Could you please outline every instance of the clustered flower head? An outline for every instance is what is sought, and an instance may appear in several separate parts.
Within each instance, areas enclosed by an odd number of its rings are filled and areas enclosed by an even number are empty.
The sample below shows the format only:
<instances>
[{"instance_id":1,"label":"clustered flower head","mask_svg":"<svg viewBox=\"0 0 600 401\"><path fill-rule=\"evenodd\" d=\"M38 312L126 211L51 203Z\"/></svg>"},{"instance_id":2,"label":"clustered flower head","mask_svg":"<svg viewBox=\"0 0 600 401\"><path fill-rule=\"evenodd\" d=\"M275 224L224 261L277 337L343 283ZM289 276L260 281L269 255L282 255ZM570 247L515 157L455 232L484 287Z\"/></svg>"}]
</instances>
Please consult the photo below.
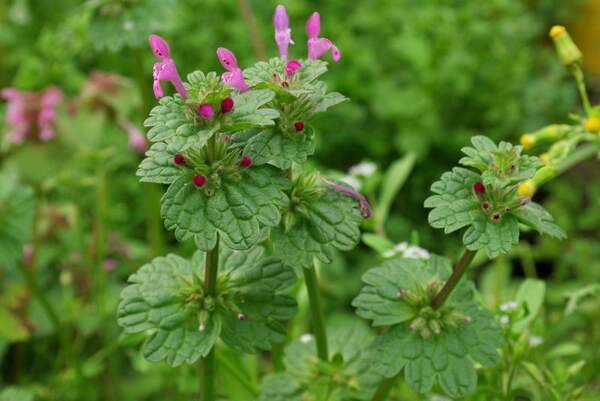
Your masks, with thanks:
<instances>
[{"instance_id":1,"label":"clustered flower head","mask_svg":"<svg viewBox=\"0 0 600 401\"><path fill-rule=\"evenodd\" d=\"M27 138L48 141L55 137L55 132L56 108L62 102L63 96L62 92L56 87L49 87L41 92L28 92L22 91L12 88L6 88L0 91L0 95L8 102L8 107L6 115L6 119L11 129L8 135L10 141L15 144L22 144Z\"/></svg>"}]
</instances>

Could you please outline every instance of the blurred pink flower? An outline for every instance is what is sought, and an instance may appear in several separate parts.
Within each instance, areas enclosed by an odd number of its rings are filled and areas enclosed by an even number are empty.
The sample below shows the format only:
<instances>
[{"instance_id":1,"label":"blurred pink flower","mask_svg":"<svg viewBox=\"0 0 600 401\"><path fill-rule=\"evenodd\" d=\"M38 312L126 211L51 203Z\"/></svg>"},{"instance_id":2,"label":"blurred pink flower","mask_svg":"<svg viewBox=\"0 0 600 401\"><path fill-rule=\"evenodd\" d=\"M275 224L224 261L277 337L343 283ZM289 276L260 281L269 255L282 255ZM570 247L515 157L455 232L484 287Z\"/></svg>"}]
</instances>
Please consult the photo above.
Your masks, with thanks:
<instances>
[{"instance_id":1,"label":"blurred pink flower","mask_svg":"<svg viewBox=\"0 0 600 401\"><path fill-rule=\"evenodd\" d=\"M187 99L187 93L182 81L177 71L176 65L174 61L170 56L169 47L166 41L158 35L150 35L149 40L152 51L158 61L153 67L153 77L154 81L153 86L154 93L157 98L164 96L160 81L168 81L173 84L180 95L183 99Z\"/></svg>"},{"instance_id":2,"label":"blurred pink flower","mask_svg":"<svg viewBox=\"0 0 600 401\"><path fill-rule=\"evenodd\" d=\"M103 263L103 269L108 272L113 270L117 267L118 263L115 259L105 259Z\"/></svg>"},{"instance_id":3,"label":"blurred pink flower","mask_svg":"<svg viewBox=\"0 0 600 401\"><path fill-rule=\"evenodd\" d=\"M234 53L225 48L217 48L217 55L221 64L221 65L228 71L222 74L222 81L228 85L242 92L246 92L249 88L243 76L243 71L239 67Z\"/></svg>"},{"instance_id":4,"label":"blurred pink flower","mask_svg":"<svg viewBox=\"0 0 600 401\"><path fill-rule=\"evenodd\" d=\"M280 55L284 61L287 61L289 44L294 44L294 43L291 37L291 30L289 27L289 18L286 11L285 7L282 5L277 5L273 19L275 30L275 40L277 44L279 49Z\"/></svg>"},{"instance_id":5,"label":"blurred pink flower","mask_svg":"<svg viewBox=\"0 0 600 401\"><path fill-rule=\"evenodd\" d=\"M54 87L50 87L41 92L28 92L22 91L12 88L6 88L0 91L0 96L7 100L8 104L6 116L6 120L10 126L11 130L8 135L10 141L15 144L21 144L29 137L32 139L39 139L43 141L48 141L54 137L54 123L56 119L56 107L63 101L63 95L59 88Z\"/></svg>"},{"instance_id":6,"label":"blurred pink flower","mask_svg":"<svg viewBox=\"0 0 600 401\"><path fill-rule=\"evenodd\" d=\"M303 67L302 66L301 62L298 60L290 60L286 65L286 76L287 78L291 78L297 70L298 70Z\"/></svg>"},{"instance_id":7,"label":"blurred pink flower","mask_svg":"<svg viewBox=\"0 0 600 401\"><path fill-rule=\"evenodd\" d=\"M140 154L144 154L148 147L148 144L144 133L134 126L129 120L123 120L119 122L121 126L127 133L128 137L128 144L129 148Z\"/></svg>"},{"instance_id":8,"label":"blurred pink flower","mask_svg":"<svg viewBox=\"0 0 600 401\"><path fill-rule=\"evenodd\" d=\"M320 15L318 12L314 12L306 23L306 31L309 38L307 42L308 52L308 58L315 60L320 58L324 54L329 51L331 51L332 59L337 62L341 59L341 54L338 48L334 45L332 41L326 38L320 38Z\"/></svg>"}]
</instances>

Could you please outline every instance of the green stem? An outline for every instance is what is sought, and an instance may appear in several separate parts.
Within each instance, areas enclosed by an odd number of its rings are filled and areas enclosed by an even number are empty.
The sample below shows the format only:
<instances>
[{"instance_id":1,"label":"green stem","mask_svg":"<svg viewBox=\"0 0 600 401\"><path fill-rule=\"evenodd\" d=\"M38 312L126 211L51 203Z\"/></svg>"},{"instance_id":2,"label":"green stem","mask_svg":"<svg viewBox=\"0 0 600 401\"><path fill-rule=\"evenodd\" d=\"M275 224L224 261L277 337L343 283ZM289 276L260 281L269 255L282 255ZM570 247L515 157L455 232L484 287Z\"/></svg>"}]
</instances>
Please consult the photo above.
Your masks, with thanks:
<instances>
[{"instance_id":1,"label":"green stem","mask_svg":"<svg viewBox=\"0 0 600 401\"><path fill-rule=\"evenodd\" d=\"M587 92L585 84L584 76L580 66L576 64L570 69L576 81L577 88L585 111L588 116L590 115L592 109Z\"/></svg>"},{"instance_id":2,"label":"green stem","mask_svg":"<svg viewBox=\"0 0 600 401\"><path fill-rule=\"evenodd\" d=\"M316 341L318 357L323 361L328 362L328 349L326 332L323 313L321 305L321 300L318 285L318 281L316 271L314 266L310 266L312 267L303 269L305 284L307 289L314 333Z\"/></svg>"},{"instance_id":3,"label":"green stem","mask_svg":"<svg viewBox=\"0 0 600 401\"><path fill-rule=\"evenodd\" d=\"M390 378L386 378L381 381L378 386L371 400L372 401L381 401L386 400L389 392L399 375L397 375Z\"/></svg>"},{"instance_id":4,"label":"green stem","mask_svg":"<svg viewBox=\"0 0 600 401\"><path fill-rule=\"evenodd\" d=\"M247 28L255 56L259 59L262 60L266 58L266 53L264 44L260 37L257 26L251 6L248 0L238 0L238 3Z\"/></svg>"},{"instance_id":5,"label":"green stem","mask_svg":"<svg viewBox=\"0 0 600 401\"><path fill-rule=\"evenodd\" d=\"M60 321L57 314L52 307L45 295L41 290L36 278L32 271L26 267L21 263L19 263L20 269L24 276L30 289L35 297L37 298L45 312L47 316L55 328L60 335Z\"/></svg>"},{"instance_id":6,"label":"green stem","mask_svg":"<svg viewBox=\"0 0 600 401\"><path fill-rule=\"evenodd\" d=\"M561 174L583 161L593 156L598 154L599 148L598 144L594 143L588 143L576 149L561 161L558 164L556 168L557 175Z\"/></svg>"},{"instance_id":7,"label":"green stem","mask_svg":"<svg viewBox=\"0 0 600 401\"><path fill-rule=\"evenodd\" d=\"M271 357L273 368L275 372L283 372L285 369L283 362L283 351L285 343L284 342L272 343L271 353Z\"/></svg>"},{"instance_id":8,"label":"green stem","mask_svg":"<svg viewBox=\"0 0 600 401\"><path fill-rule=\"evenodd\" d=\"M477 252L466 249L465 250L462 256L455 265L452 273L450 277L446 282L444 286L435 297L432 302L431 306L435 309L439 309L444 303L460 280L462 276L472 261L476 253Z\"/></svg>"},{"instance_id":9,"label":"green stem","mask_svg":"<svg viewBox=\"0 0 600 401\"><path fill-rule=\"evenodd\" d=\"M218 262L219 264L219 239L217 236L217 241L215 247L211 250L206 252L205 268L204 275L204 287L206 295L213 297L217 294ZM203 401L215 401L216 362L215 364L215 344L212 349L204 359L203 364Z\"/></svg>"},{"instance_id":10,"label":"green stem","mask_svg":"<svg viewBox=\"0 0 600 401\"><path fill-rule=\"evenodd\" d=\"M216 356L220 366L222 366L255 398L259 395L259 392L255 386L250 381L244 373L242 372L225 357L219 353L217 353Z\"/></svg>"}]
</instances>

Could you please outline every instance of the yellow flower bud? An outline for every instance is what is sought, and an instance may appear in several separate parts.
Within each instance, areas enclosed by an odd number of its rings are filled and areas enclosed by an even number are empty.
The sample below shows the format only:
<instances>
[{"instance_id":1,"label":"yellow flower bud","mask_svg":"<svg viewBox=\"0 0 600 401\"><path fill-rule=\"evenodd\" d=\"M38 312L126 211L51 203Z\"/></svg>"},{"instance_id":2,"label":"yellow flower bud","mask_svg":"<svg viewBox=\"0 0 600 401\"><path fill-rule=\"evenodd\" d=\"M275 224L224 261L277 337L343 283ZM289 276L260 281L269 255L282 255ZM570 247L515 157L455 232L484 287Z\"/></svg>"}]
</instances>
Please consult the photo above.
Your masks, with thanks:
<instances>
[{"instance_id":1,"label":"yellow flower bud","mask_svg":"<svg viewBox=\"0 0 600 401\"><path fill-rule=\"evenodd\" d=\"M518 187L517 192L519 196L528 197L532 197L537 189L535 184L534 184L532 180L527 180L521 183L520 183Z\"/></svg>"},{"instance_id":2,"label":"yellow flower bud","mask_svg":"<svg viewBox=\"0 0 600 401\"><path fill-rule=\"evenodd\" d=\"M521 144L525 150L529 150L532 149L535 143L535 137L531 134L523 134L520 139Z\"/></svg>"},{"instance_id":3,"label":"yellow flower bud","mask_svg":"<svg viewBox=\"0 0 600 401\"><path fill-rule=\"evenodd\" d=\"M547 165L550 164L550 157L548 153L544 153L540 155L539 158L543 163Z\"/></svg>"},{"instance_id":4,"label":"yellow flower bud","mask_svg":"<svg viewBox=\"0 0 600 401\"><path fill-rule=\"evenodd\" d=\"M599 132L600 130L600 118L595 117L591 117L586 120L585 127L588 132Z\"/></svg>"},{"instance_id":5,"label":"yellow flower bud","mask_svg":"<svg viewBox=\"0 0 600 401\"><path fill-rule=\"evenodd\" d=\"M551 38L555 38L566 31L565 27L564 26L556 25L552 27L549 33L549 34Z\"/></svg>"},{"instance_id":6,"label":"yellow flower bud","mask_svg":"<svg viewBox=\"0 0 600 401\"><path fill-rule=\"evenodd\" d=\"M564 27L560 26L554 26L549 33L554 42L559 59L564 66L569 66L575 63L582 61L583 57L581 52Z\"/></svg>"}]
</instances>

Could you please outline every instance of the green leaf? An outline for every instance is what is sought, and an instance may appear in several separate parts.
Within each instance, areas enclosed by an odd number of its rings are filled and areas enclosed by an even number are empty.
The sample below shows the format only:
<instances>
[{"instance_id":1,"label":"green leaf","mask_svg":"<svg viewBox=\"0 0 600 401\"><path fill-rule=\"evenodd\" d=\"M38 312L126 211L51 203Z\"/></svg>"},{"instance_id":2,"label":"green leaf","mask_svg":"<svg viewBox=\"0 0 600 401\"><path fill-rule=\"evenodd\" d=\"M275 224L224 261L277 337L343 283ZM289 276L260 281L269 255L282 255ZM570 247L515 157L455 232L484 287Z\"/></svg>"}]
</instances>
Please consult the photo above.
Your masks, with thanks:
<instances>
[{"instance_id":1,"label":"green leaf","mask_svg":"<svg viewBox=\"0 0 600 401\"><path fill-rule=\"evenodd\" d=\"M228 247L239 250L248 249L254 245L262 238L261 227L272 227L278 224L281 216L279 210L285 203L288 197L281 191L288 187L288 182L281 173L271 167L263 166L243 170L241 178L238 182L224 182L221 187L209 196L204 190L196 188L192 183L191 176L187 174L180 177L172 184L162 198L161 213L167 228L175 230L175 236L180 242L194 237L199 249L208 250L214 248L217 232Z\"/></svg>"},{"instance_id":2,"label":"green leaf","mask_svg":"<svg viewBox=\"0 0 600 401\"><path fill-rule=\"evenodd\" d=\"M490 367L500 362L497 350L503 343L502 332L493 315L480 307L476 301L473 283L462 278L444 305L437 312L429 306L442 284L451 275L451 263L446 259L434 255L427 261L401 258L387 261L381 266L370 270L362 277L366 285L353 303L359 315L372 320L374 325L388 325L392 327L376 338L368 348L368 353L363 362L363 369L370 371L372 377L394 377L404 369L405 380L418 392L428 392L435 383L439 384L446 394L455 398L463 397L475 390L477 378L475 363ZM433 331L434 323L439 331Z\"/></svg>"},{"instance_id":3,"label":"green leaf","mask_svg":"<svg viewBox=\"0 0 600 401\"><path fill-rule=\"evenodd\" d=\"M162 97L159 101L159 105L154 107L150 112L149 116L144 122L144 127L151 127L147 133L147 138L152 142L157 142L166 140L176 135L188 136L205 131L205 127L196 127L189 112L188 107L178 94L172 96L168 96Z\"/></svg>"},{"instance_id":4,"label":"green leaf","mask_svg":"<svg viewBox=\"0 0 600 401\"><path fill-rule=\"evenodd\" d=\"M21 387L17 387L11 386L5 388L0 391L0 401L34 401L35 397L34 392L28 389Z\"/></svg>"},{"instance_id":5,"label":"green leaf","mask_svg":"<svg viewBox=\"0 0 600 401\"><path fill-rule=\"evenodd\" d=\"M315 149L314 138L314 131L308 127L303 133L285 134L274 128L260 131L248 139L243 153L252 156L253 161L256 165L269 164L284 170L288 169L294 164L302 164L306 162L308 156L313 154Z\"/></svg>"},{"instance_id":6,"label":"green leaf","mask_svg":"<svg viewBox=\"0 0 600 401\"><path fill-rule=\"evenodd\" d=\"M485 249L488 258L492 259L501 253L508 253L512 246L518 243L519 237L519 228L516 218L510 214L505 215L500 222L495 222L491 220L486 216L482 214L477 214L474 218L469 228L465 233L463 237L463 242L467 249L472 250Z\"/></svg>"},{"instance_id":7,"label":"green leaf","mask_svg":"<svg viewBox=\"0 0 600 401\"><path fill-rule=\"evenodd\" d=\"M271 374L264 377L262 382L260 395L257 401L304 401L303 394L304 392L301 385L294 376L287 373L278 373L276 374Z\"/></svg>"},{"instance_id":8,"label":"green leaf","mask_svg":"<svg viewBox=\"0 0 600 401\"><path fill-rule=\"evenodd\" d=\"M566 239L567 235L559 226L553 223L553 218L550 213L545 210L542 206L533 202L531 202L517 209L513 213L520 222L533 228L541 234L546 234L559 239Z\"/></svg>"},{"instance_id":9,"label":"green leaf","mask_svg":"<svg viewBox=\"0 0 600 401\"><path fill-rule=\"evenodd\" d=\"M221 317L212 313L204 331L200 331L196 317L197 307L188 301L182 291L184 287L182 278L191 276L195 273L194 266L187 260L172 254L165 257L158 257L150 263L143 266L129 278L130 285L121 292L121 301L117 310L118 322L127 334L151 331L152 335L145 341L142 350L144 355L148 360L156 362L164 359L172 366L177 366L185 362L192 365L199 357L209 354L221 330Z\"/></svg>"},{"instance_id":10,"label":"green leaf","mask_svg":"<svg viewBox=\"0 0 600 401\"><path fill-rule=\"evenodd\" d=\"M298 272L304 267L312 266L314 257L325 263L330 263L332 259L334 250L347 251L355 247L360 238L360 232L359 225L362 219L356 204L353 200L334 190L327 188L321 196L313 200L307 199L301 204L302 212L287 212L294 214L293 223L287 229L281 225L272 231L272 238L274 250L277 255L281 255L284 260Z\"/></svg>"},{"instance_id":11,"label":"green leaf","mask_svg":"<svg viewBox=\"0 0 600 401\"><path fill-rule=\"evenodd\" d=\"M416 158L415 154L409 153L402 158L397 160L391 164L387 171L381 188L379 200L375 213L376 217L378 221L386 221L392 203L408 177L414 166Z\"/></svg>"},{"instance_id":12,"label":"green leaf","mask_svg":"<svg viewBox=\"0 0 600 401\"><path fill-rule=\"evenodd\" d=\"M527 312L525 316L517 321L513 326L513 330L518 333L524 330L538 315L543 304L545 293L545 282L540 280L532 279L526 279L519 287L515 299L518 304L525 306Z\"/></svg>"},{"instance_id":13,"label":"green leaf","mask_svg":"<svg viewBox=\"0 0 600 401\"><path fill-rule=\"evenodd\" d=\"M146 157L141 163L136 173L142 182L148 182L164 184L172 184L176 179L182 175L182 170L174 162L174 156L182 150L185 146L187 141L183 138L174 138L167 143L163 142L154 143L146 153Z\"/></svg>"},{"instance_id":14,"label":"green leaf","mask_svg":"<svg viewBox=\"0 0 600 401\"><path fill-rule=\"evenodd\" d=\"M379 235L370 233L362 233L362 241L369 247L377 252L382 255L387 251L391 250L395 244L388 239Z\"/></svg>"},{"instance_id":15,"label":"green leaf","mask_svg":"<svg viewBox=\"0 0 600 401\"><path fill-rule=\"evenodd\" d=\"M224 119L222 129L224 131L237 131L250 128L272 126L276 123L273 121L279 117L279 112L274 109L261 107L270 102L274 97L274 93L269 90L250 90L245 92L232 95L235 106L233 112L229 117Z\"/></svg>"},{"instance_id":16,"label":"green leaf","mask_svg":"<svg viewBox=\"0 0 600 401\"><path fill-rule=\"evenodd\" d=\"M30 242L35 212L35 203L32 189L30 187L21 185L15 175L3 173L0 176L0 267L9 267L3 265L8 265L13 263L21 258L24 246Z\"/></svg>"}]
</instances>

